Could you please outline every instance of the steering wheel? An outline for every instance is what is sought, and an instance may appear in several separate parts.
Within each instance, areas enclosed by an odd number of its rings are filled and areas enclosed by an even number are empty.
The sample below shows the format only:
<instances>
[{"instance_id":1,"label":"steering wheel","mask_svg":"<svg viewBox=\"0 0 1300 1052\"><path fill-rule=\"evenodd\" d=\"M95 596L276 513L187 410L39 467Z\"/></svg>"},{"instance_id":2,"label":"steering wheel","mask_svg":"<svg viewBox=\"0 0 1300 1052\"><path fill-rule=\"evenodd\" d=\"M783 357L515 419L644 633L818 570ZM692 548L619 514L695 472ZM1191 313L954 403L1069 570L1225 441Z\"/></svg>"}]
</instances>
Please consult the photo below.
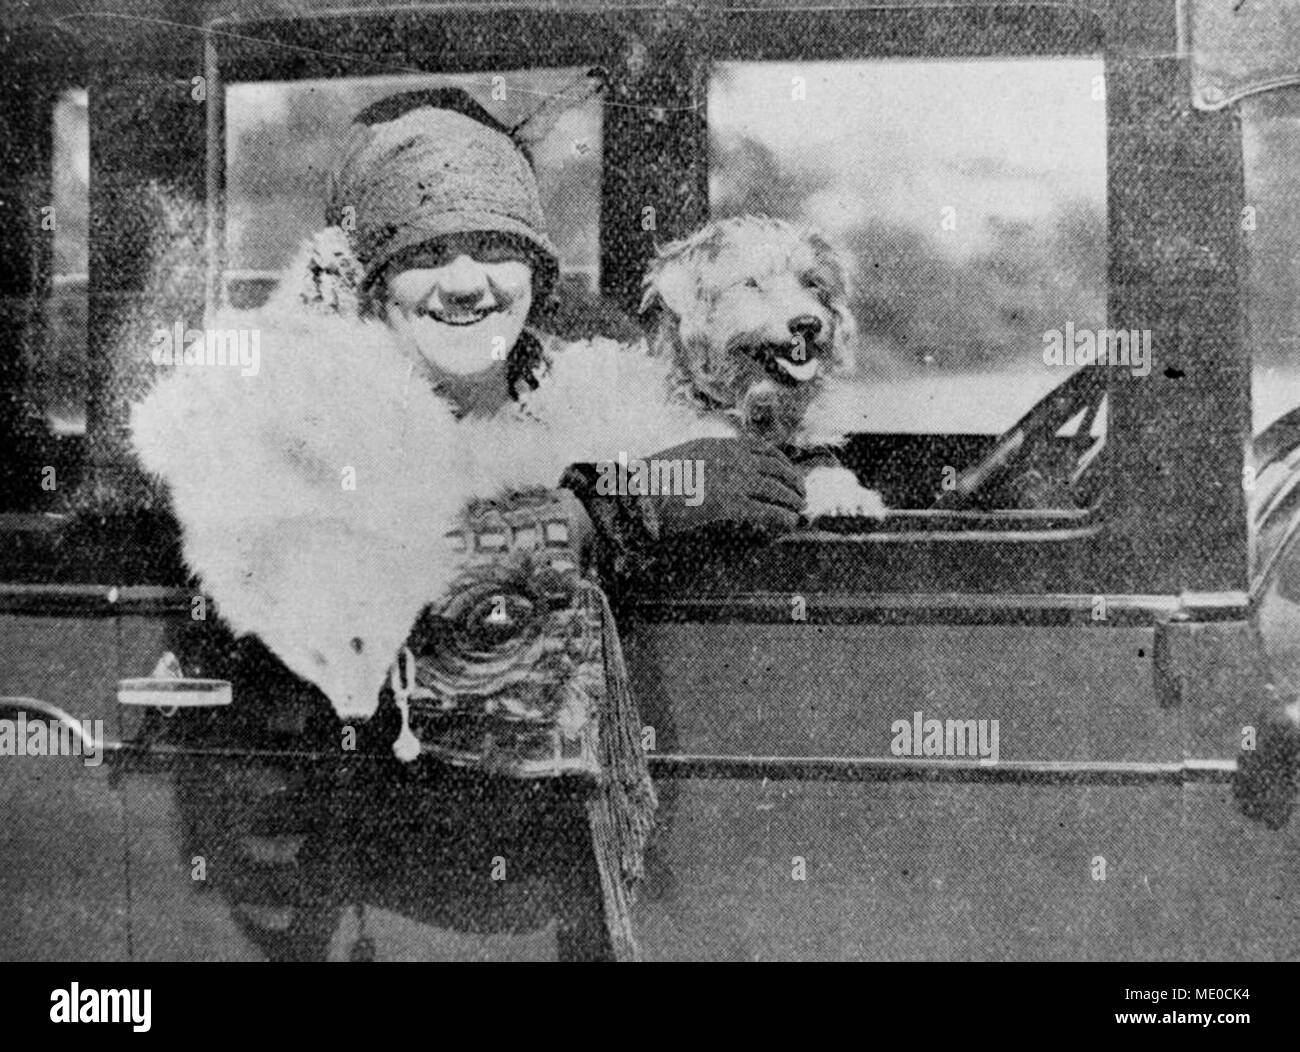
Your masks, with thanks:
<instances>
[{"instance_id":1,"label":"steering wheel","mask_svg":"<svg viewBox=\"0 0 1300 1052\"><path fill-rule=\"evenodd\" d=\"M1092 503L1097 489L1096 456L1089 456L1099 443L1090 433L1106 395L1105 372L1085 366L1040 401L1016 424L997 439L992 449L974 464L960 471L953 489L944 491L932 505L937 510L975 510L1086 507ZM1056 433L1082 411L1083 417L1072 436L1061 436Z\"/></svg>"}]
</instances>

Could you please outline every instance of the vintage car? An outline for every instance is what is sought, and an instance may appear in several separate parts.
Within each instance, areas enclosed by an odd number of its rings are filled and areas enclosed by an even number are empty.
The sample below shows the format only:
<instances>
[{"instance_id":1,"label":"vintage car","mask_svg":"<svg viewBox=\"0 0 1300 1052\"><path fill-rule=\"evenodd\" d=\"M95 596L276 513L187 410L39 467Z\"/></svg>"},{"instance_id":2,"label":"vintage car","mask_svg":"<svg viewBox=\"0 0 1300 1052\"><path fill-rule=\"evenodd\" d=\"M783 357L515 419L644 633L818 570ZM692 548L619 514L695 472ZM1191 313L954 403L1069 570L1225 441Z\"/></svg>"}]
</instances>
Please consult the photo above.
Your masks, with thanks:
<instances>
[{"instance_id":1,"label":"vintage car","mask_svg":"<svg viewBox=\"0 0 1300 1052\"><path fill-rule=\"evenodd\" d=\"M11 959L443 959L590 955L593 895L561 793L473 799L434 763L398 773L384 748L339 755L334 718L319 694L209 617L181 562L175 526L130 466L122 437L132 379L112 348L144 298L160 233L194 240L170 276L193 306L265 297L283 243L317 217L287 190L316 172L327 123L393 85L460 78L519 115L542 96L574 95L538 165L567 280L556 327L623 333L655 247L719 214L801 207L850 241L867 289L855 306L865 345L888 364L864 368L862 421L843 458L893 509L882 522L835 517L766 544L679 543L619 597L620 626L662 803L635 918L644 956L653 959L1294 959L1300 951L1300 842L1293 822L1295 704L1300 686L1300 349L1300 14L1284 0L1007 0L635 5L522 0L338 9L323 1L139 0L111 14L61 0L41 9L4 4L0 400L0 701L6 718L103 720L104 759L0 756L0 957ZM1069 326L1149 337L1147 367L1049 363L1042 333ZM173 677L192 690L120 690L122 681ZM159 188L194 207L188 219L158 205ZM509 861L508 880L486 879L495 858Z\"/></svg>"}]
</instances>

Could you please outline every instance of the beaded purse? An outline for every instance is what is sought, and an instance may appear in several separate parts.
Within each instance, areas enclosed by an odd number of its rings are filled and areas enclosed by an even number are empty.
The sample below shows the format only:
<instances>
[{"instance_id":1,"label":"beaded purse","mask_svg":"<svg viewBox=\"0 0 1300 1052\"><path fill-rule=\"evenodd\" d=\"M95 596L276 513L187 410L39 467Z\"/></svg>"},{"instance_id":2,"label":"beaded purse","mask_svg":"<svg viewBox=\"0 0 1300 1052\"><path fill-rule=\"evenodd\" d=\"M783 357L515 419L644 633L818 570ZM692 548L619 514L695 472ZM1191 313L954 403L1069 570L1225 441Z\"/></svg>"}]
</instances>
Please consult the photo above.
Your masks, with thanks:
<instances>
[{"instance_id":1,"label":"beaded purse","mask_svg":"<svg viewBox=\"0 0 1300 1052\"><path fill-rule=\"evenodd\" d=\"M605 649L606 607L599 587L582 575L573 511L576 500L565 491L533 490L470 505L456 536L467 558L445 601L425 609L391 671L389 687L403 716L403 730L393 749L404 761L428 754L448 763L524 778L599 774L598 731L607 691Z\"/></svg>"}]
</instances>

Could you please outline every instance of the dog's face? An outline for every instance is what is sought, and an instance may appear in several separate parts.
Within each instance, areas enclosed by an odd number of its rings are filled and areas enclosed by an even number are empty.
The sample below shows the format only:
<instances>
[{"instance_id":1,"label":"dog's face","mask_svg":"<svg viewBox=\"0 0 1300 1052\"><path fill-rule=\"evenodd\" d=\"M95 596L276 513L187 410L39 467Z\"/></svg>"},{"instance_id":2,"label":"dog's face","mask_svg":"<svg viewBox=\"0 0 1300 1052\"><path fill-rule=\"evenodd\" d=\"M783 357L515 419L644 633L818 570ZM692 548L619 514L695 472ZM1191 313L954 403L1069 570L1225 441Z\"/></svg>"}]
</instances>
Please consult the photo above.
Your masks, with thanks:
<instances>
[{"instance_id":1,"label":"dog's face","mask_svg":"<svg viewBox=\"0 0 1300 1052\"><path fill-rule=\"evenodd\" d=\"M658 352L672 354L677 375L706 405L735 414L749 431L782 443L797 429L809 402L827 376L851 363L854 329L848 306L848 267L823 236L779 220L743 216L711 223L693 236L663 248L646 276L642 312L658 311L650 346Z\"/></svg>"}]
</instances>

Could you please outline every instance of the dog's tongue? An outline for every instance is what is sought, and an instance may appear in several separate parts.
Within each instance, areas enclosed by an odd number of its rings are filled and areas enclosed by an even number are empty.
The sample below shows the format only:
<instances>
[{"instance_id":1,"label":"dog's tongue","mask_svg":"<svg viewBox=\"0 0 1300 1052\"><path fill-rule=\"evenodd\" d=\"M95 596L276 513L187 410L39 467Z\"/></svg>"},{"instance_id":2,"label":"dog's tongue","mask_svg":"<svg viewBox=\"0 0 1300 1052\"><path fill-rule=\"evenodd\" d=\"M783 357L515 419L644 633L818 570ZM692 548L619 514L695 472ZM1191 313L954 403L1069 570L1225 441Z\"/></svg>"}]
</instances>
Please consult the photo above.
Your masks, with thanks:
<instances>
[{"instance_id":1,"label":"dog's tongue","mask_svg":"<svg viewBox=\"0 0 1300 1052\"><path fill-rule=\"evenodd\" d=\"M787 375L800 382L808 382L816 376L819 370L819 362L816 358L812 358L802 363L795 363L783 357L776 358L776 363Z\"/></svg>"}]
</instances>

